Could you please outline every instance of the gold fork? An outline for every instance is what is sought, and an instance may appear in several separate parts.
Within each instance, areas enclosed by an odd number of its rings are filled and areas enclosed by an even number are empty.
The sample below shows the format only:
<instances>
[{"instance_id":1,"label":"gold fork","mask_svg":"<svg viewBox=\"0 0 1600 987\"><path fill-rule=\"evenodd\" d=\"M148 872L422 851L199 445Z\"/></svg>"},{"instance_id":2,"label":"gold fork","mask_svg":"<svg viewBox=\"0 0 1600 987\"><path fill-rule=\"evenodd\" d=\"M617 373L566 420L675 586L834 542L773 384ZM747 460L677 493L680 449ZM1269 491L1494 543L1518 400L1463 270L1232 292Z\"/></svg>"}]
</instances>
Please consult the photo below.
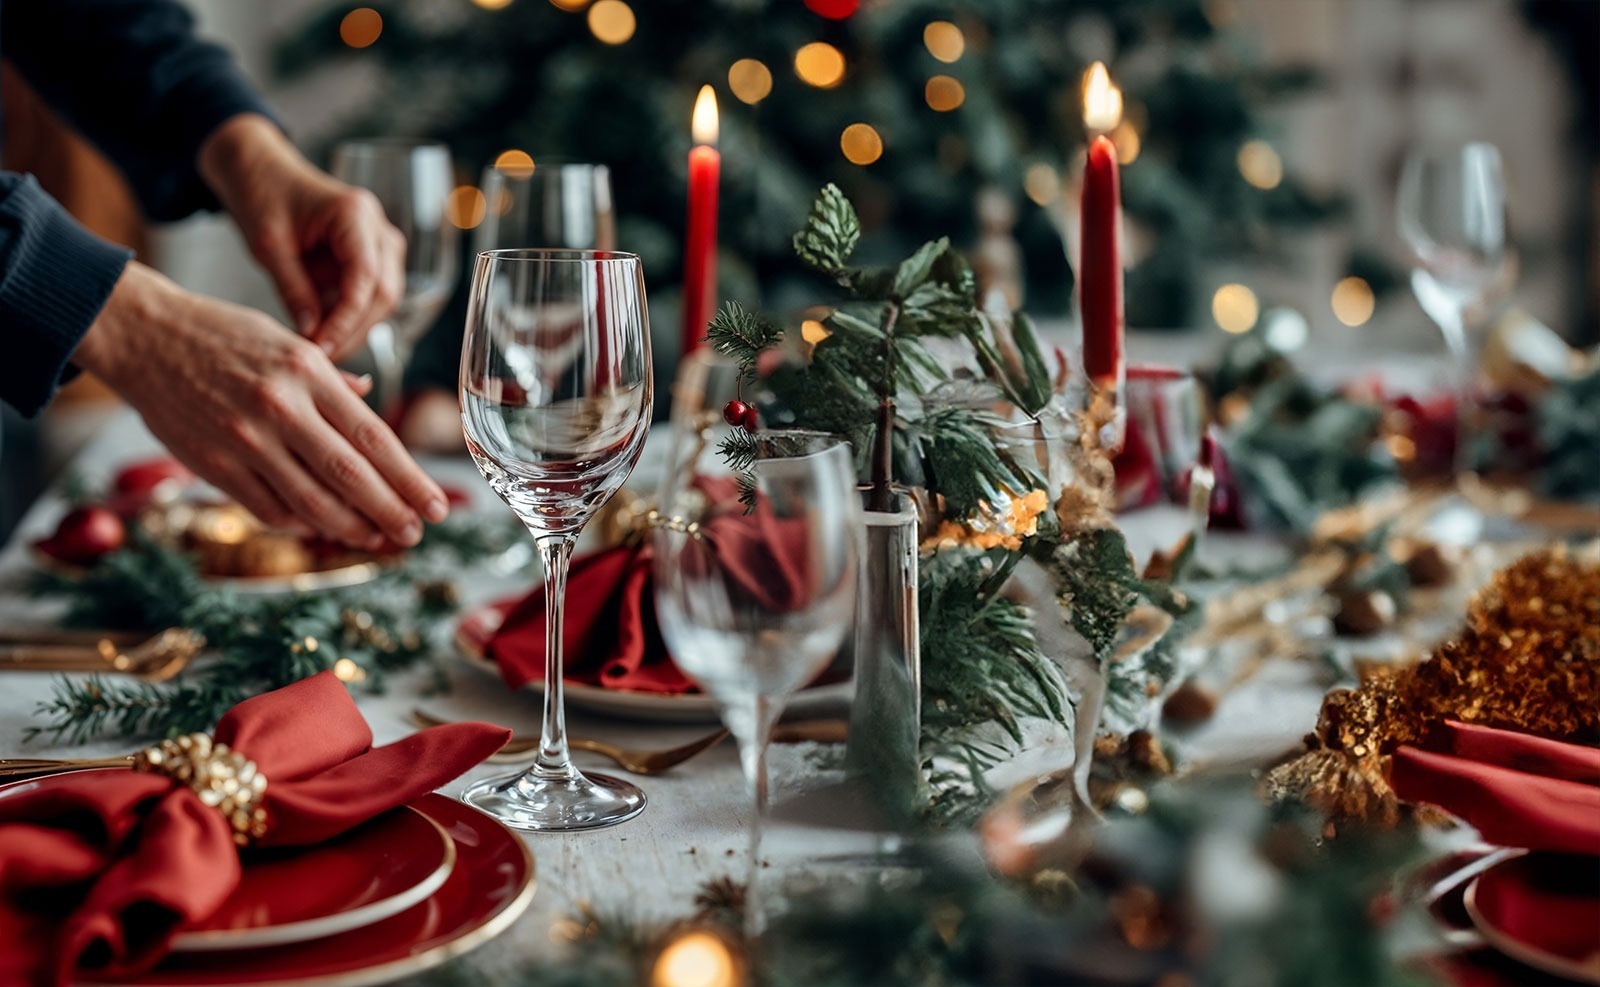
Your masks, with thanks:
<instances>
[{"instance_id":1,"label":"gold fork","mask_svg":"<svg viewBox=\"0 0 1600 987\"><path fill-rule=\"evenodd\" d=\"M568 737L568 746L573 749L591 752L608 758L630 773L645 775L660 774L717 745L729 736L729 731L723 729L678 747L659 751L644 751L625 748L607 742L585 738ZM492 761L520 760L539 749L539 738L514 736L505 747L491 757ZM428 727L447 725L451 722L434 716L416 707L410 716L419 726Z\"/></svg>"},{"instance_id":2,"label":"gold fork","mask_svg":"<svg viewBox=\"0 0 1600 987\"><path fill-rule=\"evenodd\" d=\"M194 631L182 628L169 628L150 637L126 632L46 631L0 633L0 670L51 672L112 672L126 674L151 682L163 682L175 677L204 649L204 638Z\"/></svg>"}]
</instances>

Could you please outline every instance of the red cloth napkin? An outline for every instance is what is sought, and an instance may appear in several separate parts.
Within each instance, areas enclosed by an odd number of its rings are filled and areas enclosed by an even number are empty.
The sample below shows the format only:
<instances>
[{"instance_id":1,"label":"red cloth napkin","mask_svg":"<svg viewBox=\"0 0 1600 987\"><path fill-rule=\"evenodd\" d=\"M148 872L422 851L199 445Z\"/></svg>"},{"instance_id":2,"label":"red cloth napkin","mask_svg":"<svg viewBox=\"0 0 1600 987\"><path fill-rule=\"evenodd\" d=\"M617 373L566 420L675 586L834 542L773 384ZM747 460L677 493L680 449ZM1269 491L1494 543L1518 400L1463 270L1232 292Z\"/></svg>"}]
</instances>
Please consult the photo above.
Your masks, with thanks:
<instances>
[{"instance_id":1,"label":"red cloth napkin","mask_svg":"<svg viewBox=\"0 0 1600 987\"><path fill-rule=\"evenodd\" d=\"M647 543L606 549L574 559L569 573L564 621L565 676L568 680L613 689L676 695L695 690L694 683L674 664L657 624L653 586L653 553ZM715 546L725 585L731 592L748 594L758 607L782 613L802 604L809 582L803 523L774 516L769 505L759 504L756 512L747 515L740 506L701 522L702 537ZM516 689L544 675L546 621L544 589L539 586L513 608L485 648L510 688ZM700 481L712 502L730 502L737 492L734 481ZM685 552L686 565L701 557Z\"/></svg>"},{"instance_id":2,"label":"red cloth napkin","mask_svg":"<svg viewBox=\"0 0 1600 987\"><path fill-rule=\"evenodd\" d=\"M1392 758L1390 782L1400 799L1436 804L1476 827L1487 842L1504 846L1600 856L1600 750L1484 727L1450 722L1428 739L1429 750L1401 746Z\"/></svg>"},{"instance_id":3,"label":"red cloth napkin","mask_svg":"<svg viewBox=\"0 0 1600 987\"><path fill-rule=\"evenodd\" d=\"M0 985L65 984L75 970L111 977L147 968L164 956L174 932L213 913L240 881L240 857L227 822L189 789L162 775L127 771L99 771L53 778L0 802ZM213 736L253 760L269 782L264 799L272 830L259 842L264 846L306 845L325 840L445 784L503 746L510 732L482 722L432 728L374 750L371 731L341 681L326 672L238 704L220 720Z\"/></svg>"}]
</instances>

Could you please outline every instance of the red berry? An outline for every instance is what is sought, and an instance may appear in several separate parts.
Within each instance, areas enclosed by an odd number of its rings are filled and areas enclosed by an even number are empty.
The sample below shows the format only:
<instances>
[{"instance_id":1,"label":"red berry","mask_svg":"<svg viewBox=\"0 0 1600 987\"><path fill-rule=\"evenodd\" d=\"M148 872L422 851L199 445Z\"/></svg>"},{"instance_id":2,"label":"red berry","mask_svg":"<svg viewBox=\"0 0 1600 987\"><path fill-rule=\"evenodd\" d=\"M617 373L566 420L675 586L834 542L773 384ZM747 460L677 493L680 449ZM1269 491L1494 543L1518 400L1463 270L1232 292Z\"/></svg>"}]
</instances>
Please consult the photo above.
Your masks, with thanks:
<instances>
[{"instance_id":1,"label":"red berry","mask_svg":"<svg viewBox=\"0 0 1600 987\"><path fill-rule=\"evenodd\" d=\"M736 399L729 401L724 408L723 415L725 422L731 426L739 426L753 409L743 401Z\"/></svg>"},{"instance_id":2,"label":"red berry","mask_svg":"<svg viewBox=\"0 0 1600 987\"><path fill-rule=\"evenodd\" d=\"M740 423L747 432L752 434L758 431L760 426L760 420L759 413L755 407L751 406L746 406L743 411Z\"/></svg>"},{"instance_id":3,"label":"red berry","mask_svg":"<svg viewBox=\"0 0 1600 987\"><path fill-rule=\"evenodd\" d=\"M114 512L104 507L89 506L74 509L62 519L54 535L39 543L39 548L56 559L66 562L83 565L91 564L122 547L126 539L126 527L122 519Z\"/></svg>"}]
</instances>

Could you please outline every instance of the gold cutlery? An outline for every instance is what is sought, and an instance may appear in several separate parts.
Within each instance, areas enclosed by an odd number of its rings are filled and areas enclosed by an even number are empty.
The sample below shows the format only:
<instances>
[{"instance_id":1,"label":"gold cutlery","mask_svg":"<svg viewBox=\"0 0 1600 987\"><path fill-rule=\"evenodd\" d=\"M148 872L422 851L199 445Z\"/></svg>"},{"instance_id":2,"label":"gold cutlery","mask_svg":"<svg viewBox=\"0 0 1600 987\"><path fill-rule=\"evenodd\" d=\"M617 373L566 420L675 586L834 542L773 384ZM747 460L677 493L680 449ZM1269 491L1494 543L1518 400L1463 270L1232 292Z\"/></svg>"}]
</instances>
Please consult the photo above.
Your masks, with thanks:
<instances>
[{"instance_id":1,"label":"gold cutlery","mask_svg":"<svg viewBox=\"0 0 1600 987\"><path fill-rule=\"evenodd\" d=\"M85 759L0 759L0 782L13 782L41 776L65 772L99 768L130 768L134 758L132 754L114 757Z\"/></svg>"},{"instance_id":2,"label":"gold cutlery","mask_svg":"<svg viewBox=\"0 0 1600 987\"><path fill-rule=\"evenodd\" d=\"M152 636L139 633L94 631L62 631L0 632L0 670L52 672L110 672L129 675L151 682L165 682L181 672L204 648L204 638L193 631L181 628L168 628Z\"/></svg>"},{"instance_id":3,"label":"gold cutlery","mask_svg":"<svg viewBox=\"0 0 1600 987\"><path fill-rule=\"evenodd\" d=\"M717 745L729 736L728 730L722 729L675 748L657 751L634 750L606 742L586 738L568 737L569 748L598 754L611 760L630 773L646 775L659 774ZM843 742L847 725L842 721L816 721L777 725L772 740L778 743L791 743L811 740L821 742ZM539 737L518 735L513 737L502 750L491 756L490 761L509 761L524 760L539 749ZM447 725L451 722L432 715L418 708L412 711L412 720L422 727Z\"/></svg>"}]
</instances>

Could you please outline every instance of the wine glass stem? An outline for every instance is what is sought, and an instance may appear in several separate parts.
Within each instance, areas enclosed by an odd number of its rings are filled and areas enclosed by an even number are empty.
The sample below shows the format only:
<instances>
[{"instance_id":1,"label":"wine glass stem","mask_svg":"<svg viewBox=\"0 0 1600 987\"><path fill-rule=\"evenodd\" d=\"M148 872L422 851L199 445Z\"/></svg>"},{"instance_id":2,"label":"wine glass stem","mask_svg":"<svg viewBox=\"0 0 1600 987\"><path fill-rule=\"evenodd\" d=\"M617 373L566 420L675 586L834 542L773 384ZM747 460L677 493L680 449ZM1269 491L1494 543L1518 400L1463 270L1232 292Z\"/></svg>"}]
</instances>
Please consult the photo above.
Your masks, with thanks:
<instances>
[{"instance_id":1,"label":"wine glass stem","mask_svg":"<svg viewBox=\"0 0 1600 987\"><path fill-rule=\"evenodd\" d=\"M1453 341L1451 332L1447 330L1446 335L1454 359L1457 437L1454 455L1453 472L1459 477L1474 472L1477 465L1475 453L1478 426L1476 381L1478 354L1471 342L1468 323L1470 308L1464 302L1458 309Z\"/></svg>"},{"instance_id":2,"label":"wine glass stem","mask_svg":"<svg viewBox=\"0 0 1600 987\"><path fill-rule=\"evenodd\" d=\"M758 695L753 700L748 727L751 732L748 736L741 736L742 731L736 732L742 766L751 800L752 813L747 861L747 873L744 918L744 935L752 947L765 927L765 915L759 890L760 855L768 797L766 755L777 712L776 706L770 699Z\"/></svg>"},{"instance_id":3,"label":"wine glass stem","mask_svg":"<svg viewBox=\"0 0 1600 987\"><path fill-rule=\"evenodd\" d=\"M382 321L372 326L368 333L367 341L374 360L374 406L380 415L387 415L399 397L404 369L404 357L395 327L389 321Z\"/></svg>"},{"instance_id":4,"label":"wine glass stem","mask_svg":"<svg viewBox=\"0 0 1600 987\"><path fill-rule=\"evenodd\" d=\"M574 539L569 535L536 534L535 538L544 572L546 618L544 711L539 752L533 770L542 777L563 777L572 774L564 714L564 609L567 576Z\"/></svg>"}]
</instances>

